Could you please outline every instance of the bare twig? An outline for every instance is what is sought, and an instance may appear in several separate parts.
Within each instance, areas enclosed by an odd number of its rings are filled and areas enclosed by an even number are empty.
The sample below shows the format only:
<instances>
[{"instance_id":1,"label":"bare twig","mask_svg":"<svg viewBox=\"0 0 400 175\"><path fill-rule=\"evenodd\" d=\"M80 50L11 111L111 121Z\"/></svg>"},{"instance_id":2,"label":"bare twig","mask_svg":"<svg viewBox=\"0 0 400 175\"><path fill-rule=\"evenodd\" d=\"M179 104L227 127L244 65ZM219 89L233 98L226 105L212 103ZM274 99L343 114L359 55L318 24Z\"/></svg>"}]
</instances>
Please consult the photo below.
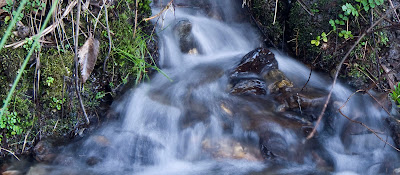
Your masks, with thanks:
<instances>
[{"instance_id":1,"label":"bare twig","mask_svg":"<svg viewBox=\"0 0 400 175\"><path fill-rule=\"evenodd\" d=\"M399 5L394 8L390 10L383 16L367 29L368 30L364 32L353 45L343 58L337 67L332 86L330 90L326 100L324 106L312 131L307 137L307 139L311 139L314 135L318 127L325 112L332 94L334 86L336 85L337 79L341 68L344 62L348 57L353 49L356 47L366 34L372 32L374 27L382 21L384 17L385 16L389 15L392 12L399 7Z\"/></svg>"},{"instance_id":2,"label":"bare twig","mask_svg":"<svg viewBox=\"0 0 400 175\"><path fill-rule=\"evenodd\" d=\"M3 150L11 154L19 161L21 160L16 156L14 152L10 150L2 148L1 146L0 149L1 150Z\"/></svg>"},{"instance_id":3,"label":"bare twig","mask_svg":"<svg viewBox=\"0 0 400 175\"><path fill-rule=\"evenodd\" d=\"M135 38L136 37L137 27L138 11L138 4L139 0L136 0L135 7L136 8L135 11L135 16L134 25L134 29L133 38Z\"/></svg>"},{"instance_id":4,"label":"bare twig","mask_svg":"<svg viewBox=\"0 0 400 175\"><path fill-rule=\"evenodd\" d=\"M313 66L316 60L317 60L321 53L314 59L314 60L311 65L309 76L306 82L299 92L302 92L305 88L309 82L311 78L313 70Z\"/></svg>"},{"instance_id":5,"label":"bare twig","mask_svg":"<svg viewBox=\"0 0 400 175\"><path fill-rule=\"evenodd\" d=\"M63 14L61 18L55 23L54 23L45 29L43 31L41 35L37 34L28 38L31 40L36 37L42 38L44 36L51 32L59 25L63 18L65 18L73 8L76 5L77 1L78 0L74 0L76 1L71 2L66 9ZM16 48L17 48L23 45L27 42L26 38L25 40L20 41L12 44L6 45L5 48L11 47Z\"/></svg>"},{"instance_id":6,"label":"bare twig","mask_svg":"<svg viewBox=\"0 0 400 175\"><path fill-rule=\"evenodd\" d=\"M304 4L302 0L297 0L297 1L302 7L309 15L314 16L314 14L308 10L308 9L305 4Z\"/></svg>"},{"instance_id":7,"label":"bare twig","mask_svg":"<svg viewBox=\"0 0 400 175\"><path fill-rule=\"evenodd\" d=\"M26 135L25 134L24 141L22 149L22 153L24 153L25 147L26 147L27 139L30 133L30 129Z\"/></svg>"},{"instance_id":8,"label":"bare twig","mask_svg":"<svg viewBox=\"0 0 400 175\"><path fill-rule=\"evenodd\" d=\"M395 10L394 12L397 18L398 22L400 22L400 20L399 16ZM389 0L390 5L394 10L394 6L391 0Z\"/></svg>"},{"instance_id":9,"label":"bare twig","mask_svg":"<svg viewBox=\"0 0 400 175\"><path fill-rule=\"evenodd\" d=\"M379 139L383 142L391 147L397 151L399 151L400 153L400 149L397 148L380 137L377 132L372 129L365 124L359 121L354 120L349 117L342 112L341 110L348 102L352 96L359 92L367 92L368 94L368 91L362 90L357 90L357 91L350 95L344 104L338 109L339 113L350 121L354 123L360 124L361 125L367 129L371 132Z\"/></svg>"},{"instance_id":10,"label":"bare twig","mask_svg":"<svg viewBox=\"0 0 400 175\"><path fill-rule=\"evenodd\" d=\"M157 14L151 17L143 19L143 21L148 21L158 17L159 16L169 9L170 9L171 6L174 0L171 0L164 8L163 10L162 10Z\"/></svg>"},{"instance_id":11,"label":"bare twig","mask_svg":"<svg viewBox=\"0 0 400 175\"><path fill-rule=\"evenodd\" d=\"M76 24L75 35L75 54L74 58L75 64L75 85L76 93L78 97L82 111L86 120L86 124L90 124L90 122L85 110L79 90L78 79L79 76L78 71L78 43L79 29L79 25L81 9L81 0L78 0L78 7Z\"/></svg>"},{"instance_id":12,"label":"bare twig","mask_svg":"<svg viewBox=\"0 0 400 175\"><path fill-rule=\"evenodd\" d=\"M273 22L273 26L275 24L276 20L277 13L278 7L278 1L280 0L276 0L275 7L274 17Z\"/></svg>"},{"instance_id":13,"label":"bare twig","mask_svg":"<svg viewBox=\"0 0 400 175\"><path fill-rule=\"evenodd\" d=\"M112 42L110 29L108 19L108 13L107 6L105 2L106 1L103 1L105 8L104 6L105 11L106 21L107 29L109 44L109 49L106 57L103 64L103 72L106 72L106 69L107 61L111 53L112 46ZM136 29L137 13L137 9L136 11L135 22L135 31ZM137 2L139 1L137 0L136 0ZM135 36L135 33L134 34Z\"/></svg>"}]
</instances>

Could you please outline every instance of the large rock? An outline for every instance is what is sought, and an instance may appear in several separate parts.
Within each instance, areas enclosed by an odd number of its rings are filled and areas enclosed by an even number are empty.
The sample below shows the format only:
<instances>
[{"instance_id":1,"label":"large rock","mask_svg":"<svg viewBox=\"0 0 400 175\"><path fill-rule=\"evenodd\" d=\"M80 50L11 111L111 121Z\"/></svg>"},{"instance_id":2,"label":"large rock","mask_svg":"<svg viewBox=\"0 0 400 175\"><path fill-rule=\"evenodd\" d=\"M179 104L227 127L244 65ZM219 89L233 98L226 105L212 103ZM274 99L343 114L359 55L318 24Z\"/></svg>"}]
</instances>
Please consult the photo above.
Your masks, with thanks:
<instances>
[{"instance_id":1,"label":"large rock","mask_svg":"<svg viewBox=\"0 0 400 175\"><path fill-rule=\"evenodd\" d=\"M235 69L234 76L236 75L252 73L260 75L268 73L270 70L278 68L278 64L273 53L268 49L266 48L257 48L244 56L241 61L237 68Z\"/></svg>"},{"instance_id":2,"label":"large rock","mask_svg":"<svg viewBox=\"0 0 400 175\"><path fill-rule=\"evenodd\" d=\"M278 69L278 64L273 53L266 48L257 48L244 56L241 60L238 66L235 68L230 77L230 93L236 95L267 95L267 85L264 81L262 77L268 74L272 70Z\"/></svg>"}]
</instances>

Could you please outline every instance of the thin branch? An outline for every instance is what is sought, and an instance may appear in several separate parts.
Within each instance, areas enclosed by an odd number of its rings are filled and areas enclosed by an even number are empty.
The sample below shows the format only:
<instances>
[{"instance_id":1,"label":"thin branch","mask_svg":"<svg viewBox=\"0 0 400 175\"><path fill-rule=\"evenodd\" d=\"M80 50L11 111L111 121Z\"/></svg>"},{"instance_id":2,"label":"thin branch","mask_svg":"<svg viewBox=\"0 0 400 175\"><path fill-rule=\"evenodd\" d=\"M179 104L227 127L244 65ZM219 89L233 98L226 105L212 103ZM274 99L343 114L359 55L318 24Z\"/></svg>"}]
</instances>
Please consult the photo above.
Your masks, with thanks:
<instances>
[{"instance_id":1,"label":"thin branch","mask_svg":"<svg viewBox=\"0 0 400 175\"><path fill-rule=\"evenodd\" d=\"M309 15L314 16L314 14L308 10L308 9L304 3L303 4L302 0L297 0L297 1L302 7Z\"/></svg>"},{"instance_id":2,"label":"thin branch","mask_svg":"<svg viewBox=\"0 0 400 175\"><path fill-rule=\"evenodd\" d=\"M133 38L135 38L136 37L137 27L138 11L138 4L139 0L136 0L135 7L136 8L135 11L135 16L134 25L134 29Z\"/></svg>"},{"instance_id":3,"label":"thin branch","mask_svg":"<svg viewBox=\"0 0 400 175\"><path fill-rule=\"evenodd\" d=\"M174 0L171 0L164 8L163 10L162 10L157 14L151 17L143 19L143 21L148 21L153 19L156 18L162 14L170 8Z\"/></svg>"},{"instance_id":4,"label":"thin branch","mask_svg":"<svg viewBox=\"0 0 400 175\"><path fill-rule=\"evenodd\" d=\"M16 156L14 152L10 150L2 148L1 146L0 149L1 150L3 150L10 153L11 154L19 161L21 160Z\"/></svg>"},{"instance_id":5,"label":"thin branch","mask_svg":"<svg viewBox=\"0 0 400 175\"><path fill-rule=\"evenodd\" d=\"M276 20L277 13L278 7L278 1L280 0L276 0L275 7L274 17L273 22L273 26L275 24Z\"/></svg>"},{"instance_id":6,"label":"thin branch","mask_svg":"<svg viewBox=\"0 0 400 175\"><path fill-rule=\"evenodd\" d=\"M42 38L44 36L51 32L62 22L63 18L65 18L73 8L76 4L77 2L76 0L72 2L71 2L64 12L61 18L55 23L54 23L45 29L44 29L42 33L34 35L28 38L31 40L36 37ZM28 41L26 39L21 41L7 45L4 47L6 48L10 47L17 48L23 45Z\"/></svg>"},{"instance_id":7,"label":"thin branch","mask_svg":"<svg viewBox=\"0 0 400 175\"><path fill-rule=\"evenodd\" d=\"M372 32L374 27L378 24L383 20L385 16L387 16L396 9L400 6L399 4L397 7L390 10L383 16L372 25L368 29L368 30L363 33L353 45L343 58L337 67L333 82L330 90L326 100L323 108L319 116L315 126L312 131L307 137L307 139L311 139L314 135L316 132L316 130L318 127L325 112L332 94L334 86L336 85L337 79L341 68L343 64L350 54L352 50L356 47L366 34Z\"/></svg>"},{"instance_id":8,"label":"thin branch","mask_svg":"<svg viewBox=\"0 0 400 175\"><path fill-rule=\"evenodd\" d=\"M90 124L90 122L84 107L81 96L79 91L78 80L79 75L78 72L78 43L79 29L79 25L81 9L81 0L78 0L78 7L76 24L75 29L75 50L75 54L74 58L75 64L75 85L76 93L78 97L82 111L86 120L86 124Z\"/></svg>"},{"instance_id":9,"label":"thin branch","mask_svg":"<svg viewBox=\"0 0 400 175\"><path fill-rule=\"evenodd\" d=\"M400 20L399 16L395 10L394 12L397 18L398 22L400 22ZM394 4L393 6L392 0L389 0L390 5L394 10Z\"/></svg>"},{"instance_id":10,"label":"thin branch","mask_svg":"<svg viewBox=\"0 0 400 175\"><path fill-rule=\"evenodd\" d=\"M377 132L372 129L365 124L359 121L354 120L349 117L342 112L341 110L348 102L352 96L359 92L365 92L369 93L367 91L363 90L357 90L357 91L350 95L344 104L338 109L339 113L350 121L354 123L360 124L361 125L367 129L371 132L379 139L383 142L391 147L397 151L399 151L400 153L400 149L397 148L380 137Z\"/></svg>"},{"instance_id":11,"label":"thin branch","mask_svg":"<svg viewBox=\"0 0 400 175\"><path fill-rule=\"evenodd\" d=\"M106 57L103 64L103 72L106 72L107 59L108 60L111 53L112 46L112 42L110 29L108 19L108 15L107 4L105 4L105 1L103 1L104 5L106 21L107 29L109 44L109 49ZM137 16L136 14L135 21L135 28L136 26ZM135 29L136 31L136 28Z\"/></svg>"}]
</instances>

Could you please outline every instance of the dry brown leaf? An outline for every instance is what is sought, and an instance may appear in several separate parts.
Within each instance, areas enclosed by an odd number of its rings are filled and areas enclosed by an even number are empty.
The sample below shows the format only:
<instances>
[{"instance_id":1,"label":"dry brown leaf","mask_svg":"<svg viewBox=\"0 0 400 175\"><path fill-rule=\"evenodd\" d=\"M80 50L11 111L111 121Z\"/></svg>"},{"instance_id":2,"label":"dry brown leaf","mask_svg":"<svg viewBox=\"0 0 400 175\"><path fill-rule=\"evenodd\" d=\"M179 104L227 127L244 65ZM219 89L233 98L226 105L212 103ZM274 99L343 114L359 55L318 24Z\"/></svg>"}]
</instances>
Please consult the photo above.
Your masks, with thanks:
<instances>
[{"instance_id":1,"label":"dry brown leaf","mask_svg":"<svg viewBox=\"0 0 400 175\"><path fill-rule=\"evenodd\" d=\"M81 77L84 84L88 78L93 70L96 63L97 58L99 51L99 44L100 44L98 40L91 36L90 36L79 50L78 54L80 67L81 73Z\"/></svg>"},{"instance_id":2,"label":"dry brown leaf","mask_svg":"<svg viewBox=\"0 0 400 175\"><path fill-rule=\"evenodd\" d=\"M6 12L1 8L7 5L6 0L0 0L0 14L2 14L4 12Z\"/></svg>"}]
</instances>

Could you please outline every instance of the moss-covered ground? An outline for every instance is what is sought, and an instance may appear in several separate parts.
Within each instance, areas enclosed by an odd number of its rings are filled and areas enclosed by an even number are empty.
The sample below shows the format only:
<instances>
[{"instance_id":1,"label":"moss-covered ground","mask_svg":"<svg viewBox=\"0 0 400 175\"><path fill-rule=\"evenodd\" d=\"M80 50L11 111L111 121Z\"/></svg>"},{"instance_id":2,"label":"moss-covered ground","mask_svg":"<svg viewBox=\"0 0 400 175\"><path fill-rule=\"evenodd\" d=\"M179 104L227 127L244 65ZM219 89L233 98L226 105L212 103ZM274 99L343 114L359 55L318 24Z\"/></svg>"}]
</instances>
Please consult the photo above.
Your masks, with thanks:
<instances>
[{"instance_id":1,"label":"moss-covered ground","mask_svg":"<svg viewBox=\"0 0 400 175\"><path fill-rule=\"evenodd\" d=\"M42 38L45 42L41 42L41 46L33 55L24 71L21 79L5 113L0 122L0 135L1 147L17 154L30 153L35 143L44 138L51 137L69 139L82 133L87 127L77 96L74 81L75 62L73 29L74 23L77 11L76 7L70 12L71 15L62 20L63 26ZM153 36L151 24L141 20L151 15L150 1L146 0L139 2L137 7L134 1L126 1L119 0L107 5L108 19L106 18L104 8L100 8L102 4L92 4L82 10L81 17L81 34L78 39L80 48L90 34L100 41L100 50L95 67L88 80L84 83L80 82L78 86L82 97L82 101L91 122L97 124L109 119L107 112L112 101L127 84L136 84L146 80L149 68L154 68L156 55L151 55L155 48L147 48L150 42L153 46L156 41ZM28 53L26 45L16 48L10 47L0 50L0 102L5 99L25 57ZM32 16L32 9L24 8L24 17L19 21L25 26L31 28L29 35L22 37L16 32L20 29L14 27L14 32L8 40L7 45L20 41L34 34L39 25L31 21L35 20L40 21L45 17ZM4 36L11 13L1 13L0 36ZM110 54L109 51L110 44L106 24L108 20L112 41ZM95 32L93 30L96 17L101 14ZM61 9L65 9L68 4L64 2L59 4ZM16 6L21 2L17 0L11 5ZM0 151L0 157L9 153ZM137 18L136 34L135 32L135 18ZM51 2L44 9L49 10ZM138 10L137 17L134 10ZM108 61L104 63L109 54ZM12 9L9 4L7 8ZM39 8L31 5L30 7Z\"/></svg>"}]
</instances>

